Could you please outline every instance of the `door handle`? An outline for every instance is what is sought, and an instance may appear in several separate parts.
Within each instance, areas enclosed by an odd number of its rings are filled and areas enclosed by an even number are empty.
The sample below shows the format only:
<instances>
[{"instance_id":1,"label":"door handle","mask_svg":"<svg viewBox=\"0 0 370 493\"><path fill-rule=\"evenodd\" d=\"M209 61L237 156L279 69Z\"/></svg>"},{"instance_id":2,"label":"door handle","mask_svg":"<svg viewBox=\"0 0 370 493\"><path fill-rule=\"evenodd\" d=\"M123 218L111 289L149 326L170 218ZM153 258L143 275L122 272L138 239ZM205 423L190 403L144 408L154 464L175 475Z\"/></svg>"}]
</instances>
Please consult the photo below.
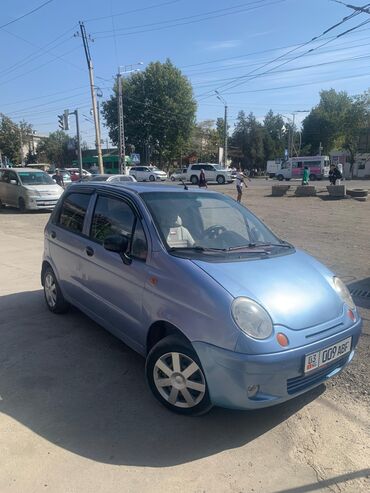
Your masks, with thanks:
<instances>
[{"instance_id":1,"label":"door handle","mask_svg":"<svg viewBox=\"0 0 370 493\"><path fill-rule=\"evenodd\" d=\"M55 239L56 237L56 232L55 231L51 231L51 238Z\"/></svg>"},{"instance_id":2,"label":"door handle","mask_svg":"<svg viewBox=\"0 0 370 493\"><path fill-rule=\"evenodd\" d=\"M93 248L89 247L86 247L86 251L87 255L91 257L92 256L94 255L94 251Z\"/></svg>"}]
</instances>

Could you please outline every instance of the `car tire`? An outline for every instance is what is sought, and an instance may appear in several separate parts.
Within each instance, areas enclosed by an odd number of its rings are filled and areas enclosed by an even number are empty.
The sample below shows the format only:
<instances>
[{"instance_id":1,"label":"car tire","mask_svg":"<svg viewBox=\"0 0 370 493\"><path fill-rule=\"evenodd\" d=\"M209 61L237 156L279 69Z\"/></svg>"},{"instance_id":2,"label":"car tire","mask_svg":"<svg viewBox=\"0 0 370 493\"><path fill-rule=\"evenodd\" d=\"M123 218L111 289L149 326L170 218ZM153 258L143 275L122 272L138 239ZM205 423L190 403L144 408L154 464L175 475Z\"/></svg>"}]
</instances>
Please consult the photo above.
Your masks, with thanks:
<instances>
[{"instance_id":1,"label":"car tire","mask_svg":"<svg viewBox=\"0 0 370 493\"><path fill-rule=\"evenodd\" d=\"M50 311L56 314L60 314L64 313L68 310L69 306L68 302L65 299L61 291L54 272L51 267L47 267L43 273L42 280L42 284L44 288L44 295L45 301L47 306Z\"/></svg>"},{"instance_id":2,"label":"car tire","mask_svg":"<svg viewBox=\"0 0 370 493\"><path fill-rule=\"evenodd\" d=\"M363 198L368 196L368 190L366 189L348 189L346 194L355 198Z\"/></svg>"},{"instance_id":3,"label":"car tire","mask_svg":"<svg viewBox=\"0 0 370 493\"><path fill-rule=\"evenodd\" d=\"M191 184L196 185L198 184L198 180L199 181L197 176L196 175L192 175L190 179Z\"/></svg>"},{"instance_id":4,"label":"car tire","mask_svg":"<svg viewBox=\"0 0 370 493\"><path fill-rule=\"evenodd\" d=\"M172 182L175 182L176 181L174 177L172 175L171 178L170 178Z\"/></svg>"},{"instance_id":5,"label":"car tire","mask_svg":"<svg viewBox=\"0 0 370 493\"><path fill-rule=\"evenodd\" d=\"M154 175L150 175L149 177L149 181L154 182L155 180L155 176Z\"/></svg>"},{"instance_id":6,"label":"car tire","mask_svg":"<svg viewBox=\"0 0 370 493\"><path fill-rule=\"evenodd\" d=\"M219 185L225 184L225 177L221 175L218 175L216 180Z\"/></svg>"},{"instance_id":7,"label":"car tire","mask_svg":"<svg viewBox=\"0 0 370 493\"><path fill-rule=\"evenodd\" d=\"M207 384L200 360L189 342L175 335L170 335L161 340L152 348L147 357L145 367L147 382L152 392L158 401L170 410L179 414L190 416L198 416L207 413L212 407ZM186 371L191 365L194 371L187 376ZM162 385L167 382L169 385Z\"/></svg>"},{"instance_id":8,"label":"car tire","mask_svg":"<svg viewBox=\"0 0 370 493\"><path fill-rule=\"evenodd\" d=\"M21 196L18 200L18 208L20 212L25 212L26 210L26 205L24 200Z\"/></svg>"},{"instance_id":9,"label":"car tire","mask_svg":"<svg viewBox=\"0 0 370 493\"><path fill-rule=\"evenodd\" d=\"M317 176L314 174L310 174L309 176L309 180L311 181L315 181L317 180Z\"/></svg>"},{"instance_id":10,"label":"car tire","mask_svg":"<svg viewBox=\"0 0 370 493\"><path fill-rule=\"evenodd\" d=\"M280 174L277 176L277 180L279 181L283 181L284 180L284 176Z\"/></svg>"},{"instance_id":11,"label":"car tire","mask_svg":"<svg viewBox=\"0 0 370 493\"><path fill-rule=\"evenodd\" d=\"M1 199L0 200L0 209L1 209L5 208L5 204L3 203Z\"/></svg>"}]
</instances>

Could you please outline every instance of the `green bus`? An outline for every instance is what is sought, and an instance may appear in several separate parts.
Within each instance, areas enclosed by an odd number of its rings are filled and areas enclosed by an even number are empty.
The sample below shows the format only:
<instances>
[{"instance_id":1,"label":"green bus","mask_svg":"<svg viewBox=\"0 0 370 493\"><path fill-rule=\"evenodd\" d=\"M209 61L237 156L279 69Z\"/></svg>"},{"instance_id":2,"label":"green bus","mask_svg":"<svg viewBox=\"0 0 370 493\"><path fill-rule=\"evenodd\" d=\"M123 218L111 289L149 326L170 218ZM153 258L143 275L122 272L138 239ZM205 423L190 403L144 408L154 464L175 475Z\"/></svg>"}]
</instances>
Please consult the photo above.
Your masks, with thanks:
<instances>
[{"instance_id":1,"label":"green bus","mask_svg":"<svg viewBox=\"0 0 370 493\"><path fill-rule=\"evenodd\" d=\"M119 156L115 155L103 155L103 165L105 174L119 174ZM98 160L97 156L88 156L82 158L82 167L88 171L93 167L98 168ZM129 156L126 156L126 165L129 166L132 164ZM73 160L73 167L78 167L79 165L78 160Z\"/></svg>"}]
</instances>

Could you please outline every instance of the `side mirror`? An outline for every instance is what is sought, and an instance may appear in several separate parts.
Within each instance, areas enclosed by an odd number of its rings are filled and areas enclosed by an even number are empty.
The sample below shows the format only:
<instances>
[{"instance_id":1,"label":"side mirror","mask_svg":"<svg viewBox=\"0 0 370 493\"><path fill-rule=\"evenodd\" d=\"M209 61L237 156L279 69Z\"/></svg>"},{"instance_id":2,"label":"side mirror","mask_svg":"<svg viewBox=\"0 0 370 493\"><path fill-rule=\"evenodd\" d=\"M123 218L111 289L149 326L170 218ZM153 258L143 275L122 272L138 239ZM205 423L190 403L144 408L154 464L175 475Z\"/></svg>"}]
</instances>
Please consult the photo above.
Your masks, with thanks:
<instances>
[{"instance_id":1,"label":"side mirror","mask_svg":"<svg viewBox=\"0 0 370 493\"><path fill-rule=\"evenodd\" d=\"M127 237L119 235L112 235L105 238L103 245L106 250L117 253L121 256L122 261L127 265L131 264L132 260L127 252L129 245L129 240Z\"/></svg>"},{"instance_id":2,"label":"side mirror","mask_svg":"<svg viewBox=\"0 0 370 493\"><path fill-rule=\"evenodd\" d=\"M17 185L18 184L17 180L13 179L11 179L9 183L13 185Z\"/></svg>"}]
</instances>

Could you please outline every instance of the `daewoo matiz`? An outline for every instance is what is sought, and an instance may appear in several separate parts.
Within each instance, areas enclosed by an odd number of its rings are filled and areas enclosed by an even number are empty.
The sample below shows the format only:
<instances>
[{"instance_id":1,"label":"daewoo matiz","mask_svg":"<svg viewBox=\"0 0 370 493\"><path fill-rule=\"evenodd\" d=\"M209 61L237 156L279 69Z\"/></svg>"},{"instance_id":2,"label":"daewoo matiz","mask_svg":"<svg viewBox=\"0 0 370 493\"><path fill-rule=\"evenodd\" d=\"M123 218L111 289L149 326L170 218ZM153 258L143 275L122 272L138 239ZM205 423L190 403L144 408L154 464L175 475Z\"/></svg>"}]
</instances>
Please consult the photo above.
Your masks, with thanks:
<instances>
[{"instance_id":1,"label":"daewoo matiz","mask_svg":"<svg viewBox=\"0 0 370 493\"><path fill-rule=\"evenodd\" d=\"M52 312L61 313L73 304L146 358L146 378L155 397L171 410L190 415L202 414L214 405L237 409L254 409L281 403L314 387L340 372L352 360L361 329L361 320L348 290L341 280L315 259L278 238L246 208L227 196L209 191L191 190L182 187L138 184L81 183L71 185L63 194L45 229L45 247L41 276L47 305Z\"/></svg>"}]
</instances>

